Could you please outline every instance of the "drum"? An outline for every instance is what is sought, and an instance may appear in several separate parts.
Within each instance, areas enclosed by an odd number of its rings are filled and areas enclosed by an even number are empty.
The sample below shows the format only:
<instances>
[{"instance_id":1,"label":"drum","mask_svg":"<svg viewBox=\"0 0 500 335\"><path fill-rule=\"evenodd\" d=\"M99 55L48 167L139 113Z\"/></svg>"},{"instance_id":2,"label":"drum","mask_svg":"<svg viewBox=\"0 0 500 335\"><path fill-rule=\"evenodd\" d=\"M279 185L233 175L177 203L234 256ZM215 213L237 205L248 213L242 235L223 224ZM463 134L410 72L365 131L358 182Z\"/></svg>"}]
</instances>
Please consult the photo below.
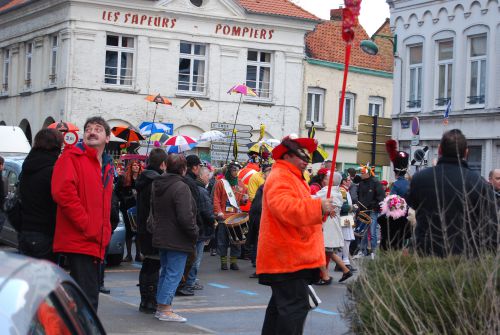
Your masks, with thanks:
<instances>
[{"instance_id":1,"label":"drum","mask_svg":"<svg viewBox=\"0 0 500 335\"><path fill-rule=\"evenodd\" d=\"M130 224L131 231L135 233L136 231L137 233L137 207L135 206L133 207L132 207L127 210L127 214Z\"/></svg>"},{"instance_id":2,"label":"drum","mask_svg":"<svg viewBox=\"0 0 500 335\"><path fill-rule=\"evenodd\" d=\"M228 236L231 244L241 245L246 243L247 235L249 231L248 220L249 222L249 215L246 213L240 213L233 215L228 218L224 221L224 224L228 233Z\"/></svg>"}]
</instances>

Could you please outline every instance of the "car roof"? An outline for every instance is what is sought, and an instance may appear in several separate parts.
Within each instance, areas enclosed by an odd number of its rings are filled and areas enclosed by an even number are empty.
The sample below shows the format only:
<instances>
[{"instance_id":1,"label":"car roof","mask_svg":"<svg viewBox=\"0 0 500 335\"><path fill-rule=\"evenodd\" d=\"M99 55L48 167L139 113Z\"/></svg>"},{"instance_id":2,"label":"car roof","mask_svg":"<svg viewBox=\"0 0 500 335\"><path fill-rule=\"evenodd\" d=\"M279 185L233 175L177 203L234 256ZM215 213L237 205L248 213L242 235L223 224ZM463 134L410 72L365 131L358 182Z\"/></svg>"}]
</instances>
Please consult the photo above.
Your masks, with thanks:
<instances>
[{"instance_id":1,"label":"car roof","mask_svg":"<svg viewBox=\"0 0 500 335\"><path fill-rule=\"evenodd\" d=\"M19 330L23 329L24 325L29 325L41 302L63 282L68 281L73 282L67 274L54 264L47 261L39 260L13 253L0 251L0 287L0 333L5 333L4 331L10 329L3 327L15 326Z\"/></svg>"}]
</instances>

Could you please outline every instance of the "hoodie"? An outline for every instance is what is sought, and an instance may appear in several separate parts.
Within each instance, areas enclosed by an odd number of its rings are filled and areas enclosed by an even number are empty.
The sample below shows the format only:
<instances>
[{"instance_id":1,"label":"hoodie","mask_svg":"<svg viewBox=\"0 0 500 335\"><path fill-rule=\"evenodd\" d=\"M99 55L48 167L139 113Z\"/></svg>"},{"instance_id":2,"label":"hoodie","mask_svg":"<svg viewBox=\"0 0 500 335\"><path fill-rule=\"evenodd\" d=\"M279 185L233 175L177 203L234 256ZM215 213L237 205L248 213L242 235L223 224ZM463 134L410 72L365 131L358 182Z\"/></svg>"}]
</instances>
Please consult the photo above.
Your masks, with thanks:
<instances>
[{"instance_id":1,"label":"hoodie","mask_svg":"<svg viewBox=\"0 0 500 335\"><path fill-rule=\"evenodd\" d=\"M53 168L58 158L58 152L51 152L42 150L32 149L23 163L20 182L20 196L22 204L22 222L21 231L26 232L38 232L43 233L52 238L54 234L56 222L56 214L57 206L52 197L51 192L51 184Z\"/></svg>"}]
</instances>

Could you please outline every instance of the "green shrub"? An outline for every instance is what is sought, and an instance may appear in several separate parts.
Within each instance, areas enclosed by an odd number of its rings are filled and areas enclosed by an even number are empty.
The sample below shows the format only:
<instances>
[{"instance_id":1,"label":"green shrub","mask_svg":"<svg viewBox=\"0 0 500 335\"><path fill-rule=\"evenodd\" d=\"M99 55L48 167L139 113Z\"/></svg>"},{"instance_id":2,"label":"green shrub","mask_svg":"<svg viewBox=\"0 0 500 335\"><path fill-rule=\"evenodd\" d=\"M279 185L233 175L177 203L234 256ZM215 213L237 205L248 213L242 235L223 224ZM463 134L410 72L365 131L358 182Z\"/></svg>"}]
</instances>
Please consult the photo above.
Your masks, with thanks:
<instances>
[{"instance_id":1,"label":"green shrub","mask_svg":"<svg viewBox=\"0 0 500 335\"><path fill-rule=\"evenodd\" d=\"M462 257L438 258L430 257L404 256L399 252L380 253L377 259L364 261L358 278L348 286L349 300L346 304L344 314L350 321L352 331L359 334L500 334L500 305L499 256L484 255L476 259L466 259Z\"/></svg>"}]
</instances>

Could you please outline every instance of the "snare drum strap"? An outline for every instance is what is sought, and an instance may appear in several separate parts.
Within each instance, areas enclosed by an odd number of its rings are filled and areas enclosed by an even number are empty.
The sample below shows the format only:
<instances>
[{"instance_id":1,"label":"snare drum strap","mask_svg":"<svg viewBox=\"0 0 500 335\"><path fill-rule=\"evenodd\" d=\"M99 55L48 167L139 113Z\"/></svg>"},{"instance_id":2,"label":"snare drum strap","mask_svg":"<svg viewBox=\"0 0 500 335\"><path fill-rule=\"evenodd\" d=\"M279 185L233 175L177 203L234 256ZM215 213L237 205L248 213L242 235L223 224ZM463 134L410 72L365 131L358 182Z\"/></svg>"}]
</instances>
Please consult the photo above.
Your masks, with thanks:
<instances>
[{"instance_id":1,"label":"snare drum strap","mask_svg":"<svg viewBox=\"0 0 500 335\"><path fill-rule=\"evenodd\" d=\"M224 179L221 179L223 183L225 191L228 197L228 199L231 205L239 210L239 208L237 200L231 187L228 181Z\"/></svg>"}]
</instances>

